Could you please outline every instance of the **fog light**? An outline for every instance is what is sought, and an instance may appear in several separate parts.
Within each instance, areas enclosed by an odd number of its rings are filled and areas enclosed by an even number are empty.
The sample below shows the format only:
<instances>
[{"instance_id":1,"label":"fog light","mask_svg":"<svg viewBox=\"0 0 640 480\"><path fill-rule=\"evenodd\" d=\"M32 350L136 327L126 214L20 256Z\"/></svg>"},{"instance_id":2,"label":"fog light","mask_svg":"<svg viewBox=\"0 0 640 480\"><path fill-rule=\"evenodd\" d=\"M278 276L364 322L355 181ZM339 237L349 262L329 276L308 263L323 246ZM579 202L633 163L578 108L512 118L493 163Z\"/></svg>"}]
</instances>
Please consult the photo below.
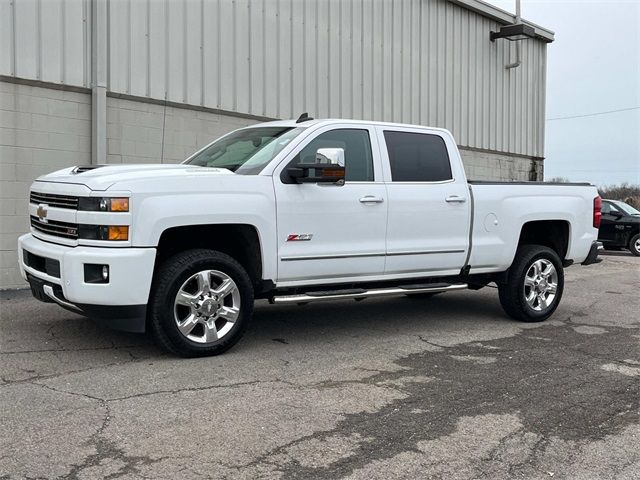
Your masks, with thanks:
<instances>
[{"instance_id":1,"label":"fog light","mask_svg":"<svg viewBox=\"0 0 640 480\"><path fill-rule=\"evenodd\" d=\"M110 270L109 265L97 264L84 264L84 279L85 283L100 284L104 284L109 283Z\"/></svg>"}]
</instances>

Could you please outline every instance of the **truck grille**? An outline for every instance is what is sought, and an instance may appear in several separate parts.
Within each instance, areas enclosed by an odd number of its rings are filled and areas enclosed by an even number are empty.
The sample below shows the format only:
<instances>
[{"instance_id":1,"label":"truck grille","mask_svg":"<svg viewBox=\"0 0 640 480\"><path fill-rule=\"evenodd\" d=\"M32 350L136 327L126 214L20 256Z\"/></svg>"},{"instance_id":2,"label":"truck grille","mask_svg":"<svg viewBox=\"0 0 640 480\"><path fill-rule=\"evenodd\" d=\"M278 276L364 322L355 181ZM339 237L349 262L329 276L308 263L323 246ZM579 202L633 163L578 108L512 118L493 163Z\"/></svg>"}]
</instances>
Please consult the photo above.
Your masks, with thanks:
<instances>
[{"instance_id":1,"label":"truck grille","mask_svg":"<svg viewBox=\"0 0 640 480\"><path fill-rule=\"evenodd\" d=\"M52 207L77 210L79 200L77 196L73 196L56 194L42 193L31 191L30 196L30 203L35 204L46 204Z\"/></svg>"},{"instance_id":2,"label":"truck grille","mask_svg":"<svg viewBox=\"0 0 640 480\"><path fill-rule=\"evenodd\" d=\"M37 217L31 215L31 226L36 230L45 234L55 236L71 239L78 239L78 225L76 224L51 220L44 222Z\"/></svg>"}]
</instances>

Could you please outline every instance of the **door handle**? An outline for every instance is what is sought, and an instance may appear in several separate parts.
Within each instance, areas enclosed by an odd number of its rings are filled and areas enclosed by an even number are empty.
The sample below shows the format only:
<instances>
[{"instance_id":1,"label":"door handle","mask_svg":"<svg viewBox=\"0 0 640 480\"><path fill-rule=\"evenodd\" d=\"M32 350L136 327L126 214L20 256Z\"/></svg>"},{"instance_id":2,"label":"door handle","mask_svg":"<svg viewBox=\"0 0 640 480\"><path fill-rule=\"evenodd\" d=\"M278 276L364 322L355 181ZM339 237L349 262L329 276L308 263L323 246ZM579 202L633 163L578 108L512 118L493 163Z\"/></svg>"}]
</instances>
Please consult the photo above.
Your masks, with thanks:
<instances>
[{"instance_id":1,"label":"door handle","mask_svg":"<svg viewBox=\"0 0 640 480\"><path fill-rule=\"evenodd\" d=\"M446 197L445 201L449 203L465 203L467 198L456 195L449 195L451 196Z\"/></svg>"},{"instance_id":2,"label":"door handle","mask_svg":"<svg viewBox=\"0 0 640 480\"><path fill-rule=\"evenodd\" d=\"M385 200L381 197L377 197L372 195L367 195L359 199L359 202L364 204L375 203L383 203L384 201Z\"/></svg>"}]
</instances>

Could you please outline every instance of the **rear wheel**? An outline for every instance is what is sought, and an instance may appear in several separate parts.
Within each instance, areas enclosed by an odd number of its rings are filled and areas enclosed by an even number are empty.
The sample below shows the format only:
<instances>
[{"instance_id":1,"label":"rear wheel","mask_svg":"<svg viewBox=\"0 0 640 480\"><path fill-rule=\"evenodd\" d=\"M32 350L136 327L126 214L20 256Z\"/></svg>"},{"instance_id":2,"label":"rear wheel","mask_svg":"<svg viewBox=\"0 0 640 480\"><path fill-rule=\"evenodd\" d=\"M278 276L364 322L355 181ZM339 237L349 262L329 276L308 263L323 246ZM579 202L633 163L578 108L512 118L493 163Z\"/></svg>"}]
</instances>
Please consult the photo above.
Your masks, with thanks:
<instances>
[{"instance_id":1,"label":"rear wheel","mask_svg":"<svg viewBox=\"0 0 640 480\"><path fill-rule=\"evenodd\" d=\"M518 250L513 263L507 273L507 282L499 285L499 296L502 307L508 315L518 320L528 322L536 322L545 320L551 316L559 304L564 289L564 276L562 263L556 252L547 247L538 245L523 245Z\"/></svg>"},{"instance_id":2,"label":"rear wheel","mask_svg":"<svg viewBox=\"0 0 640 480\"><path fill-rule=\"evenodd\" d=\"M249 276L241 265L228 255L212 250L197 249L178 254L170 258L158 269L150 303L150 322L153 333L160 346L174 353L187 357L214 355L222 353L231 347L239 340L246 329L253 311L253 290Z\"/></svg>"},{"instance_id":3,"label":"rear wheel","mask_svg":"<svg viewBox=\"0 0 640 480\"><path fill-rule=\"evenodd\" d=\"M629 245L629 249L633 255L638 256L640 256L640 234L638 234L631 238Z\"/></svg>"}]
</instances>

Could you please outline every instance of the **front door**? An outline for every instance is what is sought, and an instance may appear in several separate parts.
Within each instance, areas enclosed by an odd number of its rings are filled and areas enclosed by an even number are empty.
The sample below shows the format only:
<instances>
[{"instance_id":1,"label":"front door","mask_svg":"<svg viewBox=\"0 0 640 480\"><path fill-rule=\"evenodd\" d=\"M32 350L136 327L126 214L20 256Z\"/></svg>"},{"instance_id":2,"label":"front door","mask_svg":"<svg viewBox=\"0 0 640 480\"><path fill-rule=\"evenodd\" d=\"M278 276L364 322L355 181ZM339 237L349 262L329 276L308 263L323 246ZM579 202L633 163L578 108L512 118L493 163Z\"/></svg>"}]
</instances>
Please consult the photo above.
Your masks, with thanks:
<instances>
[{"instance_id":1,"label":"front door","mask_svg":"<svg viewBox=\"0 0 640 480\"><path fill-rule=\"evenodd\" d=\"M320 129L298 148L281 168L276 169L273 178L277 204L278 255L278 286L294 286L302 283L307 284L334 283L363 280L382 275L384 271L387 204L385 186L381 179L381 168L374 128L360 125L334 125ZM344 148L346 175L344 185L328 184L293 183L286 175L286 165L298 163L314 162L316 151L320 148Z\"/></svg>"}]
</instances>

